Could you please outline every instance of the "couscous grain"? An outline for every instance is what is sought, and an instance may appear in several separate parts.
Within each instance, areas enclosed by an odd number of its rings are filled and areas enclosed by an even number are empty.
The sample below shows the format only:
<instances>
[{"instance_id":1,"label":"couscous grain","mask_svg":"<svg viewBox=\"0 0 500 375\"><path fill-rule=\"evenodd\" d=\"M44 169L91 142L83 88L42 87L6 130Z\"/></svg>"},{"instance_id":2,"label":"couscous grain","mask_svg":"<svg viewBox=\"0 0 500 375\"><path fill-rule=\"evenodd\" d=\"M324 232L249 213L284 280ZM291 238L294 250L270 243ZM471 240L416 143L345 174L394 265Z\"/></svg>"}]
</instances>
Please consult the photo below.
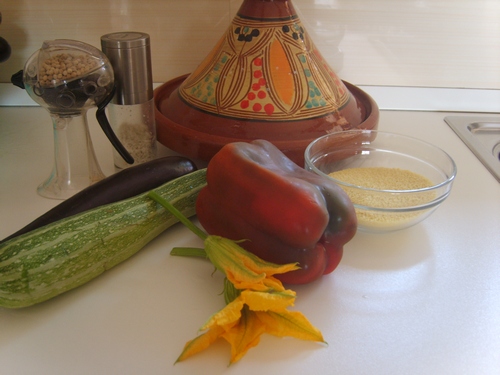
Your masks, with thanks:
<instances>
[{"instance_id":1,"label":"couscous grain","mask_svg":"<svg viewBox=\"0 0 500 375\"><path fill-rule=\"evenodd\" d=\"M341 185L348 195L353 203L361 206L381 208L399 208L419 206L435 199L435 193L431 191L413 192L404 192L433 186L432 182L426 177L408 170L397 168L375 167L364 167L362 168L351 168L330 173L331 177L354 186L352 187ZM362 225L383 227L406 223L421 215L421 211L399 213L385 212L384 213L356 208L358 222ZM381 190L392 190L398 192L379 192L361 189L359 187Z\"/></svg>"}]
</instances>

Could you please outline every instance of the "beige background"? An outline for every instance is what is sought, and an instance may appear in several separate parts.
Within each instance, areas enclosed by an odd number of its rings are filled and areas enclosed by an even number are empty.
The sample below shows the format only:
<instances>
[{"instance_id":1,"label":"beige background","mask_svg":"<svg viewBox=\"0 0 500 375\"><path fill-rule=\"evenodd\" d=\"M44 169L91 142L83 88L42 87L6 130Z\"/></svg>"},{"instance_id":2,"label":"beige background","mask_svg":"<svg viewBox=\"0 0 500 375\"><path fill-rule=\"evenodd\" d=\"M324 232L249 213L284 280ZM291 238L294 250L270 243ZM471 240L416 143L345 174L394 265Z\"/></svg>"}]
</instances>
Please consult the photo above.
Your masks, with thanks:
<instances>
[{"instance_id":1,"label":"beige background","mask_svg":"<svg viewBox=\"0 0 500 375\"><path fill-rule=\"evenodd\" d=\"M311 37L341 78L355 84L368 85L500 89L500 0L294 0L294 4ZM10 59L0 65L0 82L9 82L11 75L21 69L29 56L39 48L44 40L60 38L77 39L100 48L100 35L116 31L142 31L151 34L154 81L160 83L192 71L205 56L229 25L243 0L88 0L84 1L36 0L2 0L0 7L3 19L0 28L0 35L11 44L13 51Z\"/></svg>"}]
</instances>

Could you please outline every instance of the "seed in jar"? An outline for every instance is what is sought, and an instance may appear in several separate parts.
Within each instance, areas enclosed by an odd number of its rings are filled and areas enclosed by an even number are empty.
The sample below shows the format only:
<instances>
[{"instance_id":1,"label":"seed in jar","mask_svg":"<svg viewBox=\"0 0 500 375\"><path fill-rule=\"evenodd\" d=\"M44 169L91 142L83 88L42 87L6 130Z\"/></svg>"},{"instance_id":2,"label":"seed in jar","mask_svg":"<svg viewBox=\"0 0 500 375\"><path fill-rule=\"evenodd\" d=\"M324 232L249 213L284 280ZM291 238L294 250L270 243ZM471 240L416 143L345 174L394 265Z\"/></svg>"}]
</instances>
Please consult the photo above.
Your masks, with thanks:
<instances>
[{"instance_id":1,"label":"seed in jar","mask_svg":"<svg viewBox=\"0 0 500 375\"><path fill-rule=\"evenodd\" d=\"M97 60L90 56L85 55L75 56L65 53L55 55L43 61L44 62L40 65L39 78L40 84L43 86L56 86L67 80L82 76L98 68L99 64Z\"/></svg>"}]
</instances>

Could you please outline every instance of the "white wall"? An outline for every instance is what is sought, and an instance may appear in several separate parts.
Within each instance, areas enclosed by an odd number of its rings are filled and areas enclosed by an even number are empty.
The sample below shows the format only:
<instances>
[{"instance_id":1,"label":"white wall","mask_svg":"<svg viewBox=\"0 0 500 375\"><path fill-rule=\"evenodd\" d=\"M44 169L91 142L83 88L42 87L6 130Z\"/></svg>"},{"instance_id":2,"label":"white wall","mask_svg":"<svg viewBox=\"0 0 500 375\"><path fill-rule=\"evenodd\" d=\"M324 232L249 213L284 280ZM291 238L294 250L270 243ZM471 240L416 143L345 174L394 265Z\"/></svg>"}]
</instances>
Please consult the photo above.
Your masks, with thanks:
<instances>
[{"instance_id":1,"label":"white wall","mask_svg":"<svg viewBox=\"0 0 500 375\"><path fill-rule=\"evenodd\" d=\"M500 1L496 0L293 0L302 21L321 52L342 79L358 85L365 85L500 89ZM96 0L76 1L44 0L1 0L0 9L3 19L0 28L0 35L11 44L13 51L11 58L0 65L0 82L9 82L12 74L21 69L29 56L39 48L44 40L60 38L76 39L100 47L100 36L109 32L129 30L149 32L152 41L154 82L162 82L192 71L205 56L229 25L242 0Z\"/></svg>"}]
</instances>

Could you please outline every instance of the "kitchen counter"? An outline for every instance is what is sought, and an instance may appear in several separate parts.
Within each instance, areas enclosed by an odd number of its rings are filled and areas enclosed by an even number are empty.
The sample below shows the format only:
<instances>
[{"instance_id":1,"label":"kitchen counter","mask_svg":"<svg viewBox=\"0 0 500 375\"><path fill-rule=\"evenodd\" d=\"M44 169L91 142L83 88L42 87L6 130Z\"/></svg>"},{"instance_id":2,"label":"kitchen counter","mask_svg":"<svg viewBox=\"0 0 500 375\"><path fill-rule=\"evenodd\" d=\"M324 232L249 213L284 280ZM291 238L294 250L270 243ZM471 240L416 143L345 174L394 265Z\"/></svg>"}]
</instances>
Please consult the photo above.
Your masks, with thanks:
<instances>
[{"instance_id":1,"label":"kitchen counter","mask_svg":"<svg viewBox=\"0 0 500 375\"><path fill-rule=\"evenodd\" d=\"M431 375L499 375L500 368L500 185L444 121L444 117L456 113L442 112L381 111L379 129L414 136L442 147L456 161L458 172L451 195L438 210L423 222L406 230L385 234L358 233L345 249L345 256L335 272L312 284L295 287L298 296L295 309L302 311L323 333L328 345L266 335L241 361L229 367L229 347L223 340L185 362L174 364L186 341L194 337L208 317L223 307L221 274L213 274L213 267L204 260L173 257L168 254L172 246L201 246L200 241L180 224L166 231L133 257L85 285L42 304L19 310L0 309L0 361L2 374L73 374L239 374ZM58 203L37 195L36 188L51 172L53 158L51 125L48 113L40 107L0 107L0 238L6 237ZM89 120L98 159L105 174L113 173L111 148L89 111Z\"/></svg>"}]
</instances>

